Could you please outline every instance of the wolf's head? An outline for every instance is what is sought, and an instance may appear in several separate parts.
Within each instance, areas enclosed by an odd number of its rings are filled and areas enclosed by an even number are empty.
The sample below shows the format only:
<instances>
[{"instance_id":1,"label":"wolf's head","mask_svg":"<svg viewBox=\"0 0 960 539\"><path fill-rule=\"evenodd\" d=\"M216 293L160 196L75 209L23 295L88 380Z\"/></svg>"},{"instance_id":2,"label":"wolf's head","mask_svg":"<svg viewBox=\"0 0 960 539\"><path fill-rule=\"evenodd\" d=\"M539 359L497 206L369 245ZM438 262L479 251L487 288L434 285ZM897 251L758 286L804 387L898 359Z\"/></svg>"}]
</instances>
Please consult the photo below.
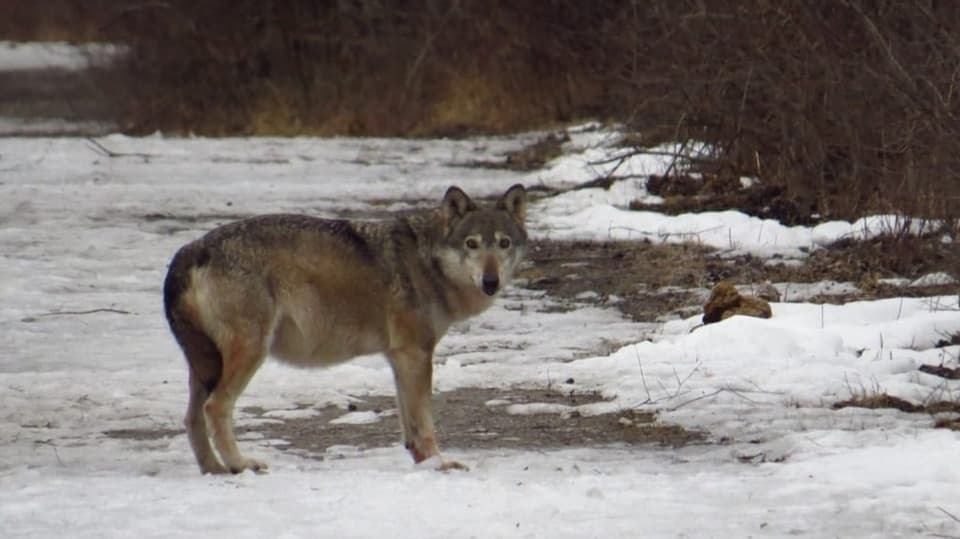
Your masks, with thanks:
<instances>
[{"instance_id":1,"label":"wolf's head","mask_svg":"<svg viewBox=\"0 0 960 539\"><path fill-rule=\"evenodd\" d=\"M523 257L528 240L525 227L526 203L526 191L522 185L516 184L507 190L493 207L482 207L473 202L464 191L455 186L450 187L443 198L440 209L444 224L445 234L437 254L443 272L450 279L463 285L474 285L490 297L496 295L510 279Z\"/></svg>"}]
</instances>

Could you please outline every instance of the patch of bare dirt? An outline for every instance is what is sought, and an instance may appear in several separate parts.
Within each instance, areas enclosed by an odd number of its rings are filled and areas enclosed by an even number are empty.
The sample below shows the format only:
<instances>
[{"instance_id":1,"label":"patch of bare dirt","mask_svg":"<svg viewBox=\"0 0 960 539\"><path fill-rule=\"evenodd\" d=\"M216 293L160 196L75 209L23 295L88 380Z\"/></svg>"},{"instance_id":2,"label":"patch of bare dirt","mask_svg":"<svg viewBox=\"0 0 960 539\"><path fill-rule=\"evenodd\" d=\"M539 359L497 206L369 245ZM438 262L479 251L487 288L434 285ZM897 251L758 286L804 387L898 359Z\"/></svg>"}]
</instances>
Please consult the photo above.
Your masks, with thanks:
<instances>
[{"instance_id":1,"label":"patch of bare dirt","mask_svg":"<svg viewBox=\"0 0 960 539\"><path fill-rule=\"evenodd\" d=\"M531 266L520 272L519 277L525 279L528 288L546 291L551 296L591 303L616 305L624 314L636 321L653 321L663 316L697 306L702 300L702 296L690 290L705 286L709 250L692 244L655 244L644 241L638 242L534 241L528 250Z\"/></svg>"},{"instance_id":2,"label":"patch of bare dirt","mask_svg":"<svg viewBox=\"0 0 960 539\"><path fill-rule=\"evenodd\" d=\"M882 280L898 278L912 280L934 271L960 276L960 249L935 237L915 238L884 238L860 242L844 242L812 252L797 264L772 264L768 261L748 254L730 256L700 245L659 243L647 241L533 241L528 251L531 264L518 274L525 287L545 291L551 296L583 303L614 305L633 320L647 322L696 314L702 308L711 287L723 279L737 285L760 285L766 282L812 283L826 280L857 283L857 291L840 295L825 295L809 300L815 303L834 303L902 296L915 297L956 293L959 285L899 286Z\"/></svg>"},{"instance_id":3,"label":"patch of bare dirt","mask_svg":"<svg viewBox=\"0 0 960 539\"><path fill-rule=\"evenodd\" d=\"M655 444L676 447L703 440L704 434L658 423L652 413L632 411L587 417L573 409L566 413L512 414L510 405L535 403L558 404L572 407L602 400L598 395L590 393L562 393L550 390L469 388L434 395L434 404L438 439L442 447L464 449L539 449L594 446L618 443L635 444ZM348 411L334 405L315 409L316 416L260 425L252 429L266 437L282 439L289 444L284 448L314 455L332 445L345 444L366 448L396 445L400 439L398 419L392 416L367 424L331 424L332 420ZM356 411L381 412L394 409L394 399L387 397L370 397L355 405Z\"/></svg>"},{"instance_id":4,"label":"patch of bare dirt","mask_svg":"<svg viewBox=\"0 0 960 539\"><path fill-rule=\"evenodd\" d=\"M922 404L914 404L901 398L883 393L875 395L862 396L835 403L832 408L836 410L852 407L872 409L895 409L903 412L928 414L932 416L945 414L952 417L938 417L934 423L934 428L945 428L953 430L960 430L960 417L956 417L960 412L960 402L954 401L935 401ZM921 371L925 370L921 367Z\"/></svg>"},{"instance_id":5,"label":"patch of bare dirt","mask_svg":"<svg viewBox=\"0 0 960 539\"><path fill-rule=\"evenodd\" d=\"M960 368L951 368L940 365L921 365L918 371L948 379L960 379ZM952 341L957 339L955 335ZM950 343L954 345L958 343Z\"/></svg>"},{"instance_id":6,"label":"patch of bare dirt","mask_svg":"<svg viewBox=\"0 0 960 539\"><path fill-rule=\"evenodd\" d=\"M851 407L874 409L890 408L910 413L923 411L923 407L909 402L901 398L885 394L880 394L876 395L859 397L835 403L832 408L836 410Z\"/></svg>"},{"instance_id":7,"label":"patch of bare dirt","mask_svg":"<svg viewBox=\"0 0 960 539\"><path fill-rule=\"evenodd\" d=\"M173 437L185 434L184 429L151 428L147 429L132 428L130 429L115 429L104 431L103 434L109 438L135 440L140 441L150 441Z\"/></svg>"},{"instance_id":8,"label":"patch of bare dirt","mask_svg":"<svg viewBox=\"0 0 960 539\"><path fill-rule=\"evenodd\" d=\"M951 430L960 431L960 418L954 418L952 419L938 419L935 423L934 428L943 428Z\"/></svg>"},{"instance_id":9,"label":"patch of bare dirt","mask_svg":"<svg viewBox=\"0 0 960 539\"><path fill-rule=\"evenodd\" d=\"M598 394L540 389L500 389L468 388L433 395L439 442L443 448L472 449L544 449L570 447L588 447L618 444L678 447L703 441L706 434L658 422L653 413L629 410L618 413L590 416L578 412L576 406L602 401ZM238 436L254 432L265 439L282 440L287 443L279 447L313 458L322 458L329 446L348 445L360 448L390 447L400 442L399 422L395 415L395 402L392 397L366 397L347 408L328 406L312 409L310 417L277 419L250 426L237 426ZM104 432L107 436L126 439L151 440L182 434L182 430L160 429L124 429ZM351 411L375 413L382 418L374 423L342 424L330 422ZM560 405L567 407L563 412L517 413L511 406L524 404ZM247 415L271 420L269 411L253 407L242 409Z\"/></svg>"}]
</instances>

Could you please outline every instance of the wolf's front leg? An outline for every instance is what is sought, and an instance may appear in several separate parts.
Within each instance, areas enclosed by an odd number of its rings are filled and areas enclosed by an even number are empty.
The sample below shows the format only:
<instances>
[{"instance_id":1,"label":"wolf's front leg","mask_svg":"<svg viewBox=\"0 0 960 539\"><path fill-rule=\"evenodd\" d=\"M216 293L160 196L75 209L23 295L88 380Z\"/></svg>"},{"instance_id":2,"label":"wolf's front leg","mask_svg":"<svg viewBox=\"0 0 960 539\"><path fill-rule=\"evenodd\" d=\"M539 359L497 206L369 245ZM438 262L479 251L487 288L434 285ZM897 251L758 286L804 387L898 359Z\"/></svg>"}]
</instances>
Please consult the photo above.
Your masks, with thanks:
<instances>
[{"instance_id":1,"label":"wolf's front leg","mask_svg":"<svg viewBox=\"0 0 960 539\"><path fill-rule=\"evenodd\" d=\"M414 347L392 349L388 355L394 374L397 393L397 401L405 446L411 453L417 463L440 454L436 442L431 408L432 392L432 355Z\"/></svg>"},{"instance_id":2,"label":"wolf's front leg","mask_svg":"<svg viewBox=\"0 0 960 539\"><path fill-rule=\"evenodd\" d=\"M425 351L417 347L409 346L390 350L388 354L395 378L397 393L397 399L405 446L417 463L436 458L438 470L467 469L467 467L455 461L446 461L442 459L437 445L431 409L432 393L432 351Z\"/></svg>"}]
</instances>

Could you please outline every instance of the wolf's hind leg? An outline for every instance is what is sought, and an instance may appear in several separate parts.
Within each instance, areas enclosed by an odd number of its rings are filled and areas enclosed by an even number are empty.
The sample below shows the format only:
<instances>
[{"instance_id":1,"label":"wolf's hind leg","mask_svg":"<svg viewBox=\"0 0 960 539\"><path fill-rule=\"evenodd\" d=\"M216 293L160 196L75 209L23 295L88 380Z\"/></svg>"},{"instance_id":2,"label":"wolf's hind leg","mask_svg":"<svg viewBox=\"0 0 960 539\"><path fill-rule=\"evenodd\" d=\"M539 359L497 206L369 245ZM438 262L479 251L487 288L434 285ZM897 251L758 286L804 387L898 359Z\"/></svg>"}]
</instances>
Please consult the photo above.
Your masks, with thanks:
<instances>
[{"instance_id":1,"label":"wolf's hind leg","mask_svg":"<svg viewBox=\"0 0 960 539\"><path fill-rule=\"evenodd\" d=\"M205 386L192 371L189 380L189 401L186 416L184 421L189 441L202 473L220 474L228 471L226 467L219 461L212 448L209 437L204 412L204 405L209 395Z\"/></svg>"},{"instance_id":2,"label":"wolf's hind leg","mask_svg":"<svg viewBox=\"0 0 960 539\"><path fill-rule=\"evenodd\" d=\"M265 358L267 349L263 338L234 336L233 340L223 353L223 369L220 381L210 394L204 406L204 411L211 430L214 443L226 468L233 473L239 473L247 469L255 471L264 471L268 467L265 463L242 456L237 445L234 430L233 414L235 402Z\"/></svg>"},{"instance_id":3,"label":"wolf's hind leg","mask_svg":"<svg viewBox=\"0 0 960 539\"><path fill-rule=\"evenodd\" d=\"M227 471L212 449L204 413L204 405L212 388L218 384L221 375L222 365L221 355L216 345L207 334L190 321L189 313L184 313L178 309L172 309L169 313L171 328L186 357L189 370L189 399L184 422L189 442L202 473L223 473Z\"/></svg>"}]
</instances>

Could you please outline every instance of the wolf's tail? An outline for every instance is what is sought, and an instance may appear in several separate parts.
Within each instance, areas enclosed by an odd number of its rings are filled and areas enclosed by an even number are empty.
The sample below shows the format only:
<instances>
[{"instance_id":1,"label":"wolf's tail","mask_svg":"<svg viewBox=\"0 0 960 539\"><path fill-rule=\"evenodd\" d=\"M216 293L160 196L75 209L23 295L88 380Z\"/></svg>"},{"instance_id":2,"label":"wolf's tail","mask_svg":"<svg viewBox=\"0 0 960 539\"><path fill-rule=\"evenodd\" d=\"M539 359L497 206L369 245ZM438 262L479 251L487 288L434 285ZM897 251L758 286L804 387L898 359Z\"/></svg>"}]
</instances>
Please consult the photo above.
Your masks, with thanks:
<instances>
[{"instance_id":1,"label":"wolf's tail","mask_svg":"<svg viewBox=\"0 0 960 539\"><path fill-rule=\"evenodd\" d=\"M189 244L176 253L170 264L164 283L163 290L164 310L170 329L185 355L191 371L191 375L208 394L219 382L222 372L222 355L216 344L203 329L193 313L185 312L181 299L191 285L191 270L206 265L211 257L205 248L196 244Z\"/></svg>"}]
</instances>

